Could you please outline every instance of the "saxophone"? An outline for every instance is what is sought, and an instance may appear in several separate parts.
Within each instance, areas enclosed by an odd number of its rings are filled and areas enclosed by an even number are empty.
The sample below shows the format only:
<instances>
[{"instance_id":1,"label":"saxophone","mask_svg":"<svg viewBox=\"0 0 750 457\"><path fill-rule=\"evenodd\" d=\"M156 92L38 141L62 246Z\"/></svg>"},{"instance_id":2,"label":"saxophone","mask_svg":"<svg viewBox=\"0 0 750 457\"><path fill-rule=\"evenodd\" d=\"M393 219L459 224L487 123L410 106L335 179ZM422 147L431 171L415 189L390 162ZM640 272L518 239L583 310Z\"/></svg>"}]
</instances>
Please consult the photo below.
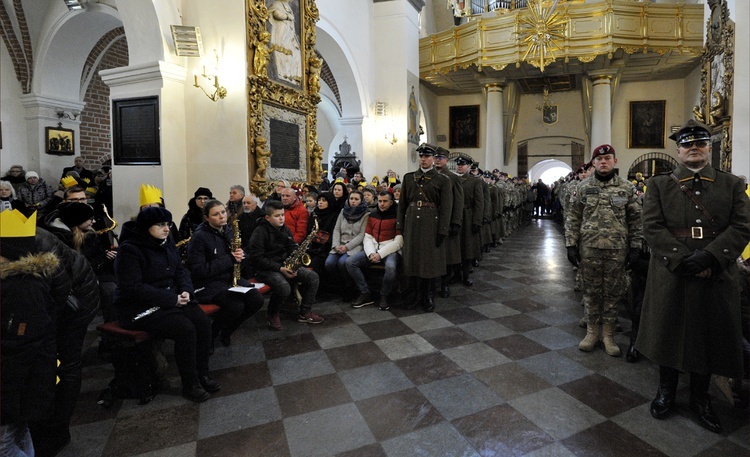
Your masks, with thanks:
<instances>
[{"instance_id":1,"label":"saxophone","mask_svg":"<svg viewBox=\"0 0 750 457\"><path fill-rule=\"evenodd\" d=\"M318 221L316 217L314 220L314 225L309 235L304 239L284 262L284 267L295 272L304 265L306 266L310 265L311 259L306 251L313 240L316 236L318 231Z\"/></svg>"},{"instance_id":2,"label":"saxophone","mask_svg":"<svg viewBox=\"0 0 750 457\"><path fill-rule=\"evenodd\" d=\"M239 226L239 219L236 213L232 218L233 238L231 248L233 252L241 248L241 236ZM241 263L234 262L233 279L233 287L237 287L241 272Z\"/></svg>"}]
</instances>

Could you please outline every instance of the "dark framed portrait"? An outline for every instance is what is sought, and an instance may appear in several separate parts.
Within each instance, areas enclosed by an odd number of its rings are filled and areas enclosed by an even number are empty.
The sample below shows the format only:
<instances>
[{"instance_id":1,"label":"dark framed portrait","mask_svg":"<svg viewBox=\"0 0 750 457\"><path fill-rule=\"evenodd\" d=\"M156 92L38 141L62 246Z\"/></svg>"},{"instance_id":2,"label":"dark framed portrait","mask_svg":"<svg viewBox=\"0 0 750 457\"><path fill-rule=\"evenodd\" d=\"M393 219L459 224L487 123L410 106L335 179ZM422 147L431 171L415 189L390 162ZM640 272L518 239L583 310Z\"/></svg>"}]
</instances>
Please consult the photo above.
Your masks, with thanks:
<instances>
[{"instance_id":1,"label":"dark framed portrait","mask_svg":"<svg viewBox=\"0 0 750 457\"><path fill-rule=\"evenodd\" d=\"M543 122L550 125L556 123L558 119L558 105L547 105L549 106L544 106L542 111L543 113Z\"/></svg>"},{"instance_id":2,"label":"dark framed portrait","mask_svg":"<svg viewBox=\"0 0 750 457\"><path fill-rule=\"evenodd\" d=\"M629 127L628 148L634 148L663 149L665 142L665 114L666 100L658 100L656 101L630 101L630 108Z\"/></svg>"},{"instance_id":3,"label":"dark framed portrait","mask_svg":"<svg viewBox=\"0 0 750 457\"><path fill-rule=\"evenodd\" d=\"M115 165L160 165L160 148L159 103L158 96L149 97L114 100L112 109L113 129L113 157Z\"/></svg>"},{"instance_id":4,"label":"dark framed portrait","mask_svg":"<svg viewBox=\"0 0 750 457\"><path fill-rule=\"evenodd\" d=\"M271 34L268 46L269 54L269 64L267 68L268 77L273 81L299 89L303 88L304 76L303 65L304 55L302 43L300 7L304 0L266 0L266 6L268 10L267 31Z\"/></svg>"},{"instance_id":5,"label":"dark framed portrait","mask_svg":"<svg viewBox=\"0 0 750 457\"><path fill-rule=\"evenodd\" d=\"M467 106L452 106L449 110L449 148L479 148L479 105L469 105Z\"/></svg>"},{"instance_id":6,"label":"dark framed portrait","mask_svg":"<svg viewBox=\"0 0 750 457\"><path fill-rule=\"evenodd\" d=\"M62 128L61 124L56 127L46 127L45 132L46 150L48 154L59 155L74 155L75 151L74 130Z\"/></svg>"}]
</instances>

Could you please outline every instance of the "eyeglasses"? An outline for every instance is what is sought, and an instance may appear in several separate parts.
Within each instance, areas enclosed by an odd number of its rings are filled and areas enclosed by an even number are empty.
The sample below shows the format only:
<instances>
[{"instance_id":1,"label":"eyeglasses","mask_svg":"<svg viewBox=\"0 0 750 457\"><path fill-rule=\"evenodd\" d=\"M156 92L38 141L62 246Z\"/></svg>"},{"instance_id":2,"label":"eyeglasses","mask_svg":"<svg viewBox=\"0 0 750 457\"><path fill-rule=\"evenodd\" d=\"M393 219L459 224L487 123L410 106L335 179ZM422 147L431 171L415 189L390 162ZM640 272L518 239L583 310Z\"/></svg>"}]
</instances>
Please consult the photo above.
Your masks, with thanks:
<instances>
[{"instance_id":1,"label":"eyeglasses","mask_svg":"<svg viewBox=\"0 0 750 457\"><path fill-rule=\"evenodd\" d=\"M694 145L699 148L707 147L709 143L708 140L697 140L695 141L685 142L680 144L680 148L681 147L688 149L689 149Z\"/></svg>"}]
</instances>

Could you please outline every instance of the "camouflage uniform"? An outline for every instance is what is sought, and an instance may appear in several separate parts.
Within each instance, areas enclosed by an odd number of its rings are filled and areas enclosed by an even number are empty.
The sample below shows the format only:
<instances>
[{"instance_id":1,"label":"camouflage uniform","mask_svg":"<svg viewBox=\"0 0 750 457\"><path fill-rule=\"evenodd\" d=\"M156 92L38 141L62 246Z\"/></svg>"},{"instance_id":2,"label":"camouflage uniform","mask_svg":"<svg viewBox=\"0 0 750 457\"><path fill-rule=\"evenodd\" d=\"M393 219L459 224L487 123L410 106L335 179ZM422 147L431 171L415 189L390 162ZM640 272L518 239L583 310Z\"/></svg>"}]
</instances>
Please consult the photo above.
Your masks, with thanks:
<instances>
[{"instance_id":1,"label":"camouflage uniform","mask_svg":"<svg viewBox=\"0 0 750 457\"><path fill-rule=\"evenodd\" d=\"M571 202L565 225L566 246L578 246L580 254L586 319L589 324L614 323L617 318L617 305L626 291L623 287L624 268L629 248L642 248L641 206L637 203L633 184L616 175L608 181L600 181L594 175L579 183L575 197Z\"/></svg>"}]
</instances>

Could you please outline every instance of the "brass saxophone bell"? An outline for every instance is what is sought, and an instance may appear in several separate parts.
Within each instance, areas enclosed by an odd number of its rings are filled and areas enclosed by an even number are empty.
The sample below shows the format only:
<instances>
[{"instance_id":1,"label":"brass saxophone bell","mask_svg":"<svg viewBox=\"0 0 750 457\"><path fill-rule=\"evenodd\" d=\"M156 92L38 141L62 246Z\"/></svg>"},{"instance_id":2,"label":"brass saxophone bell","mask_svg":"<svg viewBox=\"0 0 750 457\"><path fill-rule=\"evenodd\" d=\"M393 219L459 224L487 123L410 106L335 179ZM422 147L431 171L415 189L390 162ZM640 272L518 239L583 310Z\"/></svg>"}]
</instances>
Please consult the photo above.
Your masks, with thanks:
<instances>
[{"instance_id":1,"label":"brass saxophone bell","mask_svg":"<svg viewBox=\"0 0 750 457\"><path fill-rule=\"evenodd\" d=\"M311 263L311 259L309 255L309 254L306 253L302 255L301 260L302 265L307 266L309 266Z\"/></svg>"}]
</instances>

